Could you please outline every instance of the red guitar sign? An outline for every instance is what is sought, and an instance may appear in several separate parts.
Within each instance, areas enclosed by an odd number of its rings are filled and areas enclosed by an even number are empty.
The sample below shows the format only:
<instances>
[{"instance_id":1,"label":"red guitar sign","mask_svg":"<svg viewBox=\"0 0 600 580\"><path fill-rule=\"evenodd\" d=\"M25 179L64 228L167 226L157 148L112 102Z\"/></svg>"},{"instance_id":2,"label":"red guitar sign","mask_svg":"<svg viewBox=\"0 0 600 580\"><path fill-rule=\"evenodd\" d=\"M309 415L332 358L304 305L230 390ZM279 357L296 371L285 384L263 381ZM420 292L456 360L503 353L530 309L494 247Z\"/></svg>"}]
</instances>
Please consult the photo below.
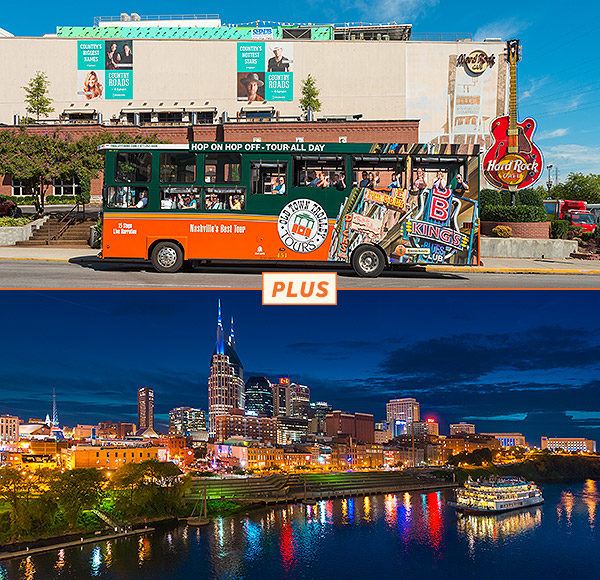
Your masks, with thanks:
<instances>
[{"instance_id":1,"label":"red guitar sign","mask_svg":"<svg viewBox=\"0 0 600 580\"><path fill-rule=\"evenodd\" d=\"M483 167L484 176L488 182L498 189L515 191L531 187L541 177L543 169L543 157L541 152L533 142L532 138L537 124L532 118L528 118L521 122L517 122L517 99L516 66L519 59L519 40L509 40L507 44L507 60L510 66L510 84L509 115L496 118L492 122L490 131L494 141L484 156Z\"/></svg>"}]
</instances>

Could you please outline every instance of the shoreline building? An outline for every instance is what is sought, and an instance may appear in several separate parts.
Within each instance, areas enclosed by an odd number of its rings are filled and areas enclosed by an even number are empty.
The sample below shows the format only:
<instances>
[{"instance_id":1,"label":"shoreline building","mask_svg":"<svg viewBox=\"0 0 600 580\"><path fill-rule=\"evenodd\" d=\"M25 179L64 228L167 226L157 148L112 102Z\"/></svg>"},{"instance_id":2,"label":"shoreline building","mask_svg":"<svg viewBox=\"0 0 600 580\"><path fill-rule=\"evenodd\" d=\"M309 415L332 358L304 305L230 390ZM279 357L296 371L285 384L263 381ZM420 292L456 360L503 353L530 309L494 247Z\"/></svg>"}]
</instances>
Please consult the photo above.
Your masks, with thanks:
<instances>
[{"instance_id":1,"label":"shoreline building","mask_svg":"<svg viewBox=\"0 0 600 580\"><path fill-rule=\"evenodd\" d=\"M577 437L549 437L543 436L541 439L541 449L559 450L563 450L567 452L579 451L589 453L596 453L596 441Z\"/></svg>"},{"instance_id":2,"label":"shoreline building","mask_svg":"<svg viewBox=\"0 0 600 580\"><path fill-rule=\"evenodd\" d=\"M0 415L0 450L16 450L19 439L19 419L17 416L7 415Z\"/></svg>"},{"instance_id":3,"label":"shoreline building","mask_svg":"<svg viewBox=\"0 0 600 580\"><path fill-rule=\"evenodd\" d=\"M326 416L326 435L329 437L349 436L362 443L375 443L374 424L374 418L372 414L360 413L348 413L337 410L334 410Z\"/></svg>"},{"instance_id":4,"label":"shoreline building","mask_svg":"<svg viewBox=\"0 0 600 580\"><path fill-rule=\"evenodd\" d=\"M216 343L211 359L208 383L209 418L209 436L214 437L216 433L216 425L215 418L219 415L226 415L230 409L245 409L243 366L235 350L234 323L232 316L229 336L226 341L222 324L221 309L221 304L219 299L218 306Z\"/></svg>"},{"instance_id":5,"label":"shoreline building","mask_svg":"<svg viewBox=\"0 0 600 580\"><path fill-rule=\"evenodd\" d=\"M391 399L386 405L386 415L388 428L391 438L409 433L411 423L420 421L420 404L416 399L412 398Z\"/></svg>"},{"instance_id":6,"label":"shoreline building","mask_svg":"<svg viewBox=\"0 0 600 580\"><path fill-rule=\"evenodd\" d=\"M449 426L450 436L463 433L466 434L475 434L475 425L464 422L460 422L455 424L450 424Z\"/></svg>"},{"instance_id":7,"label":"shoreline building","mask_svg":"<svg viewBox=\"0 0 600 580\"><path fill-rule=\"evenodd\" d=\"M490 436L494 437L499 441L502 448L507 448L515 446L524 447L528 447L524 436L520 433L481 433L481 435Z\"/></svg>"}]
</instances>

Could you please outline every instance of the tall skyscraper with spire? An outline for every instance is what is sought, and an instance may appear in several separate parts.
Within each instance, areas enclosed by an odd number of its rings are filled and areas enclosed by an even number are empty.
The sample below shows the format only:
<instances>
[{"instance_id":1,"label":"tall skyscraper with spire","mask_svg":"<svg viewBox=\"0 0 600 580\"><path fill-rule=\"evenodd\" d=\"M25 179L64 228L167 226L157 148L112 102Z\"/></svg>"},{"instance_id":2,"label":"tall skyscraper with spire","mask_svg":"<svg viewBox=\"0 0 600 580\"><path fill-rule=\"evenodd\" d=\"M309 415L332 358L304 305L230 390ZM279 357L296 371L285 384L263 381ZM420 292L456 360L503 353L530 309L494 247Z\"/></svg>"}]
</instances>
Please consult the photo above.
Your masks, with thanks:
<instances>
[{"instance_id":1,"label":"tall skyscraper with spire","mask_svg":"<svg viewBox=\"0 0 600 580\"><path fill-rule=\"evenodd\" d=\"M56 400L55 390L53 387L53 396L52 417L52 427L56 429L60 428L59 427L59 423L57 407Z\"/></svg>"},{"instance_id":2,"label":"tall skyscraper with spire","mask_svg":"<svg viewBox=\"0 0 600 580\"><path fill-rule=\"evenodd\" d=\"M220 299L218 305L216 343L211 359L208 384L209 420L209 435L214 436L216 431L215 426L215 417L235 408L244 409L244 393L243 366L235 350L234 320L232 316L229 336L226 341L222 323Z\"/></svg>"}]
</instances>

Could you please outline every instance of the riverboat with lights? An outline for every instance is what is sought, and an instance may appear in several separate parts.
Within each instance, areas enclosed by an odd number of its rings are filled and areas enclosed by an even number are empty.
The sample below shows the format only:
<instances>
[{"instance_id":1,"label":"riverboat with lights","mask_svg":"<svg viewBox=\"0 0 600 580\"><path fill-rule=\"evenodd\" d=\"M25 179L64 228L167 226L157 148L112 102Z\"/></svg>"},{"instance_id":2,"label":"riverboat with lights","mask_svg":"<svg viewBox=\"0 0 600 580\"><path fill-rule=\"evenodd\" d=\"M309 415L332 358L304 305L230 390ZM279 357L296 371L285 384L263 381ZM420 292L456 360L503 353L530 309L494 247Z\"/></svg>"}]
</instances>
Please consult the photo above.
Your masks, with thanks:
<instances>
[{"instance_id":1,"label":"riverboat with lights","mask_svg":"<svg viewBox=\"0 0 600 580\"><path fill-rule=\"evenodd\" d=\"M456 501L450 503L458 511L474 514L483 514L498 513L542 504L544 500L540 489L533 483L517 477L500 477L479 481L475 481L470 478L462 488L456 490Z\"/></svg>"}]
</instances>

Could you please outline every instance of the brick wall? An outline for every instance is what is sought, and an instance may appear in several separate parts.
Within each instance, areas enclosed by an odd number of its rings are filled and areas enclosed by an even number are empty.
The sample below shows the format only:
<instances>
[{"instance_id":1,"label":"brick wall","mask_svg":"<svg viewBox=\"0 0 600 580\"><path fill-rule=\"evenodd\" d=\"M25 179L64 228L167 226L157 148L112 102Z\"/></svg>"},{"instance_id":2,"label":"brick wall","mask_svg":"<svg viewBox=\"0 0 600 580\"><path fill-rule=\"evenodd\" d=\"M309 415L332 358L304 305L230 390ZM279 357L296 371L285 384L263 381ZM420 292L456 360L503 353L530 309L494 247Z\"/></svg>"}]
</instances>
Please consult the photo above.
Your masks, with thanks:
<instances>
[{"instance_id":1,"label":"brick wall","mask_svg":"<svg viewBox=\"0 0 600 580\"><path fill-rule=\"evenodd\" d=\"M146 137L155 135L162 141L175 144L183 144L192 141L251 141L256 137L265 142L293 142L300 136L307 142L338 142L340 137L346 137L347 142L366 143L419 143L419 121L345 121L328 123L322 122L260 122L228 123L213 125L183 126L134 126L120 125L116 126L84 125L49 125L30 127L25 127L26 131L36 134L49 134L55 131L77 139L104 131L117 135L123 133L134 136L138 135ZM91 184L91 196L93 201L101 199L103 176L99 175ZM0 195L12 195L11 180L9 175L0 175ZM16 130L16 127L0 127L0 131Z\"/></svg>"},{"instance_id":2,"label":"brick wall","mask_svg":"<svg viewBox=\"0 0 600 580\"><path fill-rule=\"evenodd\" d=\"M495 222L481 221L481 235L486 236L494 236L492 229L499 225L511 227L512 232L512 238L519 238L549 239L550 227L550 222Z\"/></svg>"}]
</instances>

